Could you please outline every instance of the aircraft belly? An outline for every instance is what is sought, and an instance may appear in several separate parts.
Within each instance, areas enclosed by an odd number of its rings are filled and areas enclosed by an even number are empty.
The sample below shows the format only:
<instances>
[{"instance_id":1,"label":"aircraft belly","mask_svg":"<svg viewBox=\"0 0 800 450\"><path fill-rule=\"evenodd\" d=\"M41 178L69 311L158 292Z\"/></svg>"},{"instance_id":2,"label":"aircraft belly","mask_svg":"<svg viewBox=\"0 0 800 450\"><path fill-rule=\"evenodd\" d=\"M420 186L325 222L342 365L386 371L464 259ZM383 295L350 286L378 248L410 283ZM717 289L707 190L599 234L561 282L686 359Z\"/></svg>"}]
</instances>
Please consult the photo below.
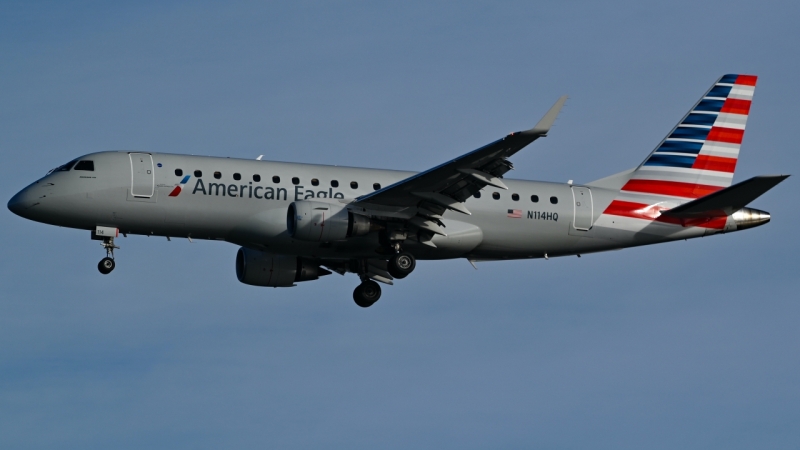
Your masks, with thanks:
<instances>
[{"instance_id":1,"label":"aircraft belly","mask_svg":"<svg viewBox=\"0 0 800 450\"><path fill-rule=\"evenodd\" d=\"M433 237L432 242L436 247L435 248L410 241L407 244L408 250L413 252L418 259L445 259L461 257L465 255L480 245L484 238L484 234L482 229L476 225L456 220L452 220L444 219L446 236L436 235Z\"/></svg>"},{"instance_id":2,"label":"aircraft belly","mask_svg":"<svg viewBox=\"0 0 800 450\"><path fill-rule=\"evenodd\" d=\"M545 253L552 254L568 251L580 239L567 234L567 223L560 223L550 220L529 220L524 217L512 219L493 220L491 224L484 225L484 240L469 254L483 257L502 258L528 258L543 257Z\"/></svg>"},{"instance_id":3,"label":"aircraft belly","mask_svg":"<svg viewBox=\"0 0 800 450\"><path fill-rule=\"evenodd\" d=\"M702 236L706 234L706 229L701 227L685 227L681 225L641 219L608 215L601 215L592 231L596 238L615 241L624 246L635 246L682 239L688 239Z\"/></svg>"},{"instance_id":4,"label":"aircraft belly","mask_svg":"<svg viewBox=\"0 0 800 450\"><path fill-rule=\"evenodd\" d=\"M188 205L183 216L177 215L173 216L174 225L179 226L190 236L199 238L220 239L225 239L238 228L254 223L251 227L269 235L274 226L272 221L255 221L251 218L255 215L252 209L242 205L215 199L205 201L206 205ZM285 230L285 209L274 224L278 226L282 225ZM182 216L183 225L179 225Z\"/></svg>"},{"instance_id":5,"label":"aircraft belly","mask_svg":"<svg viewBox=\"0 0 800 450\"><path fill-rule=\"evenodd\" d=\"M287 209L284 207L267 209L248 216L234 226L230 233L232 238L241 239L257 242L272 242L280 239L289 240L286 223L286 219Z\"/></svg>"}]
</instances>

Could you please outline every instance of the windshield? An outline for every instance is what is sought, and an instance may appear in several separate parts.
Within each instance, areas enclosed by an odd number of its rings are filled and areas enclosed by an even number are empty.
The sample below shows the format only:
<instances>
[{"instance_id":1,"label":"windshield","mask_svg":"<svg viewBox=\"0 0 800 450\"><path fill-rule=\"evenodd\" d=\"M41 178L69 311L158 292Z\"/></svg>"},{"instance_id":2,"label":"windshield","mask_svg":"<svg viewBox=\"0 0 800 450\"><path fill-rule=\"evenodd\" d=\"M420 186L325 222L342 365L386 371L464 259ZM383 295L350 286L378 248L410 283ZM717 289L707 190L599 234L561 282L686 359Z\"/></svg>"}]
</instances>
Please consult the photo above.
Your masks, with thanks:
<instances>
[{"instance_id":1,"label":"windshield","mask_svg":"<svg viewBox=\"0 0 800 450\"><path fill-rule=\"evenodd\" d=\"M73 160L69 162L56 168L52 169L47 173L49 174L54 172L63 171L68 171L74 166L77 161L78 160Z\"/></svg>"}]
</instances>

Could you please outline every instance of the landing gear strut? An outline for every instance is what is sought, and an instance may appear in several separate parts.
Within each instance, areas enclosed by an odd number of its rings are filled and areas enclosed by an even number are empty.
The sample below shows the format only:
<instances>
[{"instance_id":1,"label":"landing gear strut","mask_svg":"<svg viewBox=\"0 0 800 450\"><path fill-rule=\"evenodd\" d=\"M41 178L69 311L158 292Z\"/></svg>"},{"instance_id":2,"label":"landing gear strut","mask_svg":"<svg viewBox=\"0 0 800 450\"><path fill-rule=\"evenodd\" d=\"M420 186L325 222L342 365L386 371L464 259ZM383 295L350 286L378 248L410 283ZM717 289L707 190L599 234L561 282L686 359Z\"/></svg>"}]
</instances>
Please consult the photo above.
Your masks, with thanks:
<instances>
[{"instance_id":1,"label":"landing gear strut","mask_svg":"<svg viewBox=\"0 0 800 450\"><path fill-rule=\"evenodd\" d=\"M114 249L119 249L119 247L114 244L114 237L104 237L101 245L105 248L107 256L101 260L98 264L98 269L101 274L108 274L113 271L115 267L114 254Z\"/></svg>"},{"instance_id":2,"label":"landing gear strut","mask_svg":"<svg viewBox=\"0 0 800 450\"><path fill-rule=\"evenodd\" d=\"M414 256L409 253L401 251L390 258L388 262L388 271L394 278L401 279L409 275L415 268L416 262Z\"/></svg>"},{"instance_id":3,"label":"landing gear strut","mask_svg":"<svg viewBox=\"0 0 800 450\"><path fill-rule=\"evenodd\" d=\"M372 305L380 299L381 293L381 289L377 282L368 279L363 281L354 291L353 296L355 303L362 308L366 308Z\"/></svg>"}]
</instances>

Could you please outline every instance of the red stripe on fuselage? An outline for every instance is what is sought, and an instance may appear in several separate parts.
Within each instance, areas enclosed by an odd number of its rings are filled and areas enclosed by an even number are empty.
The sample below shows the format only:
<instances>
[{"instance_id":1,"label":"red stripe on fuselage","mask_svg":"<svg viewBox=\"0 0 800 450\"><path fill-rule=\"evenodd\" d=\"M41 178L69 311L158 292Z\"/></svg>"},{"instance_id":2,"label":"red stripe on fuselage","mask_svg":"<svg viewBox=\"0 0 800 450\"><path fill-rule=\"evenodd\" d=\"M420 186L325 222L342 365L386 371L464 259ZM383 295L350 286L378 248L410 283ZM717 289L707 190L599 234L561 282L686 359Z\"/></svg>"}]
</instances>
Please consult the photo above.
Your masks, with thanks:
<instances>
[{"instance_id":1,"label":"red stripe on fuselage","mask_svg":"<svg viewBox=\"0 0 800 450\"><path fill-rule=\"evenodd\" d=\"M689 198L698 198L723 189L718 186L705 185L670 181L654 180L632 179L627 182L621 190L625 191L647 193L665 195Z\"/></svg>"},{"instance_id":2,"label":"red stripe on fuselage","mask_svg":"<svg viewBox=\"0 0 800 450\"><path fill-rule=\"evenodd\" d=\"M660 211L665 210L658 205L650 205L626 201L614 200L606 209L603 214L612 215L679 225L686 227L691 226L716 229L724 229L727 220L727 216L689 219L679 219L660 215Z\"/></svg>"},{"instance_id":3,"label":"red stripe on fuselage","mask_svg":"<svg viewBox=\"0 0 800 450\"><path fill-rule=\"evenodd\" d=\"M638 203L618 200L614 200L606 209L603 214L607 214L626 217L648 220L655 220L660 214L661 207L656 206L650 207L649 205Z\"/></svg>"},{"instance_id":4,"label":"red stripe on fuselage","mask_svg":"<svg viewBox=\"0 0 800 450\"><path fill-rule=\"evenodd\" d=\"M709 170L722 172L733 173L735 170L737 159L706 155L698 155L692 167L696 169Z\"/></svg>"},{"instance_id":5,"label":"red stripe on fuselage","mask_svg":"<svg viewBox=\"0 0 800 450\"><path fill-rule=\"evenodd\" d=\"M171 197L179 196L177 195L182 191L182 187L179 185L178 187L177 185L169 195Z\"/></svg>"}]
</instances>

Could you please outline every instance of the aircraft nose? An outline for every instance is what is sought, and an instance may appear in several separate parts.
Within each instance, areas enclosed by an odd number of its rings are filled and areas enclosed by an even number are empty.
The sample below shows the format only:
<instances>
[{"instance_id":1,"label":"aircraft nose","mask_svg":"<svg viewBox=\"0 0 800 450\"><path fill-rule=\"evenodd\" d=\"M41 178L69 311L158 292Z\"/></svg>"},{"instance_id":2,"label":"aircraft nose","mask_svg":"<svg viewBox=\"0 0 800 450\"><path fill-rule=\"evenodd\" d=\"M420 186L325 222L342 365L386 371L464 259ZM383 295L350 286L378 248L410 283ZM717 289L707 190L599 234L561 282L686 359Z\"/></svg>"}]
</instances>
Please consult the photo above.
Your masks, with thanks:
<instances>
[{"instance_id":1,"label":"aircraft nose","mask_svg":"<svg viewBox=\"0 0 800 450\"><path fill-rule=\"evenodd\" d=\"M15 214L22 217L25 217L25 211L32 206L28 198L29 196L26 188L22 190L13 196L9 201L7 205L8 209Z\"/></svg>"}]
</instances>

